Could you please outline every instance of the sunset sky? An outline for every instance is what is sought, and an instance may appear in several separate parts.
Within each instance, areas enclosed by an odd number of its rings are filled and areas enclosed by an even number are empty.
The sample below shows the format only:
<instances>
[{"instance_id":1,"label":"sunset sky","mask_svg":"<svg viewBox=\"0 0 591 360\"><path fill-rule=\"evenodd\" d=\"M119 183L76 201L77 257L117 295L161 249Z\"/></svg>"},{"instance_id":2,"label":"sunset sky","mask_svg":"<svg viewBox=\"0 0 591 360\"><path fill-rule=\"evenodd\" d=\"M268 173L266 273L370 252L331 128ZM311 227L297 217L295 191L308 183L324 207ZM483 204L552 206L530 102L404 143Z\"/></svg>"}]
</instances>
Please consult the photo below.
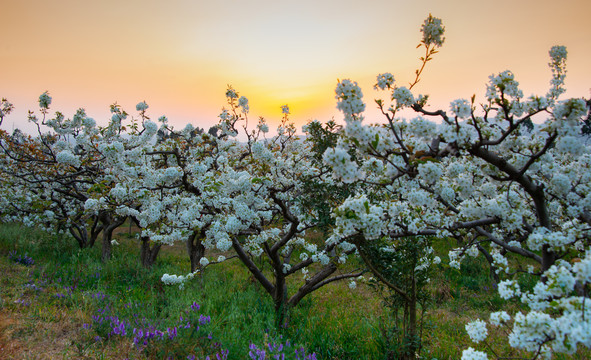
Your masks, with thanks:
<instances>
[{"instance_id":1,"label":"sunset sky","mask_svg":"<svg viewBox=\"0 0 591 360\"><path fill-rule=\"evenodd\" d=\"M149 105L148 113L155 119L164 114L176 128L189 123L202 127L213 126L225 103L224 92L229 84L250 100L250 119L264 116L273 126L281 116L281 105L289 104L298 128L312 118L324 121L343 117L336 109L334 89L338 79L351 78L362 86L369 109L373 108L373 99L380 95L372 89L377 74L390 71L402 87L412 80L423 51L415 48L421 39L420 26L429 13L442 19L446 30L446 41L433 61L429 63L415 92L430 95L432 106L446 110L450 101L476 94L482 100L488 76L510 68L526 94L546 94L551 74L547 66L549 48L554 45L566 45L568 50L567 96L589 98L591 85L591 40L589 30L590 0L507 0L485 1L466 0L400 1L396 0L340 1L242 0L112 1L57 0L53 1L2 0L0 56L0 97L8 98L16 108L2 126L6 130L16 127L27 130L26 110L37 110L37 97L47 89L53 98L52 111L61 110L68 118L81 106L100 124L107 124L109 105L116 102L135 115L135 104L145 100ZM378 115L372 109L367 115L371 119Z\"/></svg>"}]
</instances>

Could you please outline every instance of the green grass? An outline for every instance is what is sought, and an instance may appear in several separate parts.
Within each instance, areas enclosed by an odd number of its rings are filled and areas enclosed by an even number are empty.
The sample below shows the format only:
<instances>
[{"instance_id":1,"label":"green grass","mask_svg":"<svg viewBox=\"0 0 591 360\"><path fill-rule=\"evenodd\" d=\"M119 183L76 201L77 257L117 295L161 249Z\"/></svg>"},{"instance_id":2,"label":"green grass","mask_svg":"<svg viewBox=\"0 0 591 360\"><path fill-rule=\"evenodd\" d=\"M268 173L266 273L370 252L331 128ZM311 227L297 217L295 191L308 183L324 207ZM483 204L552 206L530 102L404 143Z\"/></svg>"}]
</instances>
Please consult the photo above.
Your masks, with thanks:
<instances>
[{"instance_id":1,"label":"green grass","mask_svg":"<svg viewBox=\"0 0 591 360\"><path fill-rule=\"evenodd\" d=\"M127 236L119 236L112 260L105 264L100 262L100 243L92 249L79 250L73 240L63 235L54 235L13 224L1 224L0 229L0 290L0 350L0 359L39 358L38 349L43 348L47 358L80 359L123 359L162 358L174 352L198 351L200 346L213 355L215 342L229 351L229 359L245 359L251 342L260 346L281 336L316 353L319 359L383 359L388 346L381 335L384 328L392 323L379 298L369 287L361 283L353 291L344 282L328 285L305 298L291 313L288 327L279 331L274 329L274 310L270 298L237 259L228 260L223 266L210 266L201 277L196 277L181 290L174 286L165 286L160 280L163 273L184 274L189 273L189 262L183 245L164 247L153 269L144 269L139 262L139 243ZM481 257L467 260L460 271L441 265L432 280L433 300L425 313L422 359L459 359L463 349L472 345L464 329L466 323L477 318L485 318L489 312L502 309L512 311L519 309L519 303L501 300L491 285L486 262ZM167 342L140 353L134 348L131 336L106 336L111 329L94 324L92 316L104 312L137 324L140 320L155 324L160 328L173 327L193 302L200 304L199 314L209 315L211 320L202 333L183 334L173 342ZM32 257L36 263L32 266L24 266L8 259L11 251ZM494 345L503 352L511 351L505 341ZM292 279L287 286L293 290L298 284ZM575 358L583 358L590 354L581 352ZM492 339L501 339L500 334L492 333ZM84 329L83 324L93 324L90 329Z\"/></svg>"}]
</instances>

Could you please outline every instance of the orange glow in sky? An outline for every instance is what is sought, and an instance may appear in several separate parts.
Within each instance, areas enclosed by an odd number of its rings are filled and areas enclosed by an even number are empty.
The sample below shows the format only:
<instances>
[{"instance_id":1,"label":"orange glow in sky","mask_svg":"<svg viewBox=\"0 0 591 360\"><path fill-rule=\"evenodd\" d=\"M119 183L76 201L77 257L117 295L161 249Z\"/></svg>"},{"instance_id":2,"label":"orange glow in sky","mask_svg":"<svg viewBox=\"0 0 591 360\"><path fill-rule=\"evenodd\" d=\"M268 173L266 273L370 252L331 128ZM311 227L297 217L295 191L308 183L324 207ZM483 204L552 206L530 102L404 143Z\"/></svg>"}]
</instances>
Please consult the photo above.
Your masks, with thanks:
<instances>
[{"instance_id":1,"label":"orange glow in sky","mask_svg":"<svg viewBox=\"0 0 591 360\"><path fill-rule=\"evenodd\" d=\"M377 74L390 71L401 86L413 81L422 51L414 47L421 41L420 26L429 13L442 19L447 32L445 44L426 69L416 92L430 95L432 106L446 110L449 102L457 98L470 98L474 93L482 99L489 75L508 69L515 73L525 95L546 93L551 74L547 66L549 48L554 45L566 45L568 50L566 96L589 97L591 85L591 43L588 32L588 15L591 11L591 1L509 0L486 1L454 0L397 1L393 0L350 1L267 0L181 0L168 2L151 0L120 1L106 0L99 1L59 0L52 1L4 0L2 8L0 55L0 97L6 97L16 108L1 127L9 131L12 126L27 130L26 112L37 109L37 97L47 90L54 99L50 110L61 111L69 118L81 106L100 124L107 124L110 104L117 102L130 113L135 114L135 104L145 100L150 106L148 113L154 119L165 114L173 126L182 127L189 122L200 127L213 126L225 102L224 91L229 84L250 100L250 119L263 116L273 125L281 118L281 105L290 104L291 118L299 128L312 118L324 121L343 118L336 108L334 92L337 79L351 78L362 86L369 109L373 108L373 99L379 96L372 88ZM378 113L369 110L367 115L370 119Z\"/></svg>"}]
</instances>

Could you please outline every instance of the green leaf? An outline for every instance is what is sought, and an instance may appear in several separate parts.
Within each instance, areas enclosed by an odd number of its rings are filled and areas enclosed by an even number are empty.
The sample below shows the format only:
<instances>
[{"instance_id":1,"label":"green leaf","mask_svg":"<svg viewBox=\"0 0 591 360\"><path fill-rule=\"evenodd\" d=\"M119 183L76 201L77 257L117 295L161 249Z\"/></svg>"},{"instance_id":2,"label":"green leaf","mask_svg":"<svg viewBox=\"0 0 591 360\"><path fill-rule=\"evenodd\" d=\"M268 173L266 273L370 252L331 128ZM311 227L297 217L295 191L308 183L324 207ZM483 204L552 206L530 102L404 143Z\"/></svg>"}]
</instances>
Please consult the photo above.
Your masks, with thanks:
<instances>
[{"instance_id":1,"label":"green leaf","mask_svg":"<svg viewBox=\"0 0 591 360\"><path fill-rule=\"evenodd\" d=\"M373 148L376 148L376 150L379 143L379 134L376 133L375 138L375 140L371 142L371 146L372 144Z\"/></svg>"},{"instance_id":2,"label":"green leaf","mask_svg":"<svg viewBox=\"0 0 591 360\"><path fill-rule=\"evenodd\" d=\"M356 213L352 210L348 209L344 214L345 218L348 219L358 219L358 217Z\"/></svg>"}]
</instances>

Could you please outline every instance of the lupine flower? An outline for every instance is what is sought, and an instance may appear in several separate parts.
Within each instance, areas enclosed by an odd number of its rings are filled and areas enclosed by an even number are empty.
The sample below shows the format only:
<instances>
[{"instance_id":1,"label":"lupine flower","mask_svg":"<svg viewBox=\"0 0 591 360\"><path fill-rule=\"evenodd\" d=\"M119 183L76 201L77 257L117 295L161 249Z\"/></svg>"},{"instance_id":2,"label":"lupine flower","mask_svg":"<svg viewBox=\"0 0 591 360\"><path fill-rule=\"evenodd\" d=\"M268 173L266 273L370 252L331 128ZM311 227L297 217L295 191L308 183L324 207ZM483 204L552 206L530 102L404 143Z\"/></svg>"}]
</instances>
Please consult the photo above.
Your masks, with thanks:
<instances>
[{"instance_id":1,"label":"lupine flower","mask_svg":"<svg viewBox=\"0 0 591 360\"><path fill-rule=\"evenodd\" d=\"M35 263L33 259L26 254L17 256L16 251L13 251L9 253L9 259L13 261L14 262L27 266L31 266Z\"/></svg>"},{"instance_id":2,"label":"lupine flower","mask_svg":"<svg viewBox=\"0 0 591 360\"><path fill-rule=\"evenodd\" d=\"M211 320L210 316L205 316L201 314L199 318L199 323L202 325L204 325L210 322Z\"/></svg>"},{"instance_id":3,"label":"lupine flower","mask_svg":"<svg viewBox=\"0 0 591 360\"><path fill-rule=\"evenodd\" d=\"M17 299L16 301L15 299L15 303L18 303L24 306L28 306L32 303L29 301L21 299Z\"/></svg>"}]
</instances>

